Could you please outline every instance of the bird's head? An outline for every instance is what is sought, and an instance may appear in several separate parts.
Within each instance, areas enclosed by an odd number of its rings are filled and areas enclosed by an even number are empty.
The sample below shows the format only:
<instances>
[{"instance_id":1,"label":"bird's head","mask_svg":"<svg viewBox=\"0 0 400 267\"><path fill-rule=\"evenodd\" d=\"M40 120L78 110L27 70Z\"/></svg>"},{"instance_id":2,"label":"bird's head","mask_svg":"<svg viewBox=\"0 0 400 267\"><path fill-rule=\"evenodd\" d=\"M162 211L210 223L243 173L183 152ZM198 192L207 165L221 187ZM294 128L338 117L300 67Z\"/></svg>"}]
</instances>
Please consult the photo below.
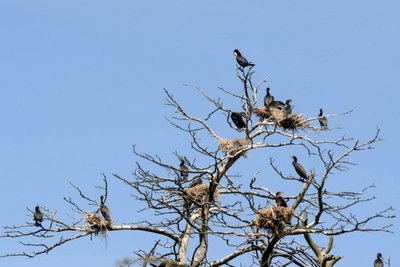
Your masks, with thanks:
<instances>
[{"instance_id":1,"label":"bird's head","mask_svg":"<svg viewBox=\"0 0 400 267\"><path fill-rule=\"evenodd\" d=\"M240 54L239 50L237 49L236 48L233 52L233 53L235 56L239 56Z\"/></svg>"},{"instance_id":2,"label":"bird's head","mask_svg":"<svg viewBox=\"0 0 400 267\"><path fill-rule=\"evenodd\" d=\"M383 258L382 254L380 253L378 253L377 256L378 260L379 259Z\"/></svg>"},{"instance_id":3,"label":"bird's head","mask_svg":"<svg viewBox=\"0 0 400 267\"><path fill-rule=\"evenodd\" d=\"M275 196L276 194L276 197L278 197L282 195L282 193L283 192L280 191L276 192Z\"/></svg>"},{"instance_id":4,"label":"bird's head","mask_svg":"<svg viewBox=\"0 0 400 267\"><path fill-rule=\"evenodd\" d=\"M286 105L290 105L292 103L292 99L287 99L286 101Z\"/></svg>"},{"instance_id":5,"label":"bird's head","mask_svg":"<svg viewBox=\"0 0 400 267\"><path fill-rule=\"evenodd\" d=\"M104 203L104 197L102 194L100 197L100 204L103 205Z\"/></svg>"},{"instance_id":6,"label":"bird's head","mask_svg":"<svg viewBox=\"0 0 400 267\"><path fill-rule=\"evenodd\" d=\"M266 89L267 94L268 92L269 94L270 89L268 86Z\"/></svg>"},{"instance_id":7,"label":"bird's head","mask_svg":"<svg viewBox=\"0 0 400 267\"><path fill-rule=\"evenodd\" d=\"M295 161L297 161L297 157L295 156L291 156L291 158Z\"/></svg>"},{"instance_id":8,"label":"bird's head","mask_svg":"<svg viewBox=\"0 0 400 267\"><path fill-rule=\"evenodd\" d=\"M35 211L39 211L39 206L36 206L35 209Z\"/></svg>"},{"instance_id":9,"label":"bird's head","mask_svg":"<svg viewBox=\"0 0 400 267\"><path fill-rule=\"evenodd\" d=\"M179 156L176 158L182 163L180 164L184 164L185 163L185 159Z\"/></svg>"},{"instance_id":10,"label":"bird's head","mask_svg":"<svg viewBox=\"0 0 400 267\"><path fill-rule=\"evenodd\" d=\"M320 110L320 115L318 116L322 116L323 114L323 109L321 107L320 109L319 112Z\"/></svg>"}]
</instances>

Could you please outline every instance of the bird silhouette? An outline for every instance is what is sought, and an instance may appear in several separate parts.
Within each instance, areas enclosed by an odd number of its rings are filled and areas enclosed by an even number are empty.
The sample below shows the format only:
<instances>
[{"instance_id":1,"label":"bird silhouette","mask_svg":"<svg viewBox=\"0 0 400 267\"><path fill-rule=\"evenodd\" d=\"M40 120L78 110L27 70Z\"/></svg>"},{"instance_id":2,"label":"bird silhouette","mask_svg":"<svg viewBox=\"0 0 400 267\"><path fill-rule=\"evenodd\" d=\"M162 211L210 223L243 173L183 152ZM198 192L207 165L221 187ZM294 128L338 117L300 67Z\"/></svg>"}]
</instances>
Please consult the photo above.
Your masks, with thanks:
<instances>
[{"instance_id":1,"label":"bird silhouette","mask_svg":"<svg viewBox=\"0 0 400 267\"><path fill-rule=\"evenodd\" d=\"M282 110L283 109L285 108L286 104L281 101L275 100L274 99L270 105L271 107Z\"/></svg>"},{"instance_id":2,"label":"bird silhouette","mask_svg":"<svg viewBox=\"0 0 400 267\"><path fill-rule=\"evenodd\" d=\"M300 177L304 179L307 179L308 177L306 172L304 168L301 164L297 162L297 158L296 156L292 156L290 157L294 160L293 161L292 163L295 169L295 170Z\"/></svg>"},{"instance_id":3,"label":"bird silhouette","mask_svg":"<svg viewBox=\"0 0 400 267\"><path fill-rule=\"evenodd\" d=\"M270 88L268 88L270 87L266 88L266 94L264 98L264 106L268 108L274 100L274 98L270 93Z\"/></svg>"},{"instance_id":4,"label":"bird silhouette","mask_svg":"<svg viewBox=\"0 0 400 267\"><path fill-rule=\"evenodd\" d=\"M278 191L275 196L275 200L277 207L287 207L287 204L283 197L282 198L281 193L282 192Z\"/></svg>"},{"instance_id":5,"label":"bird silhouette","mask_svg":"<svg viewBox=\"0 0 400 267\"><path fill-rule=\"evenodd\" d=\"M109 208L105 205L104 201L104 197L102 195L100 198L100 210L103 217L106 221L111 222L110 212Z\"/></svg>"},{"instance_id":6,"label":"bird silhouette","mask_svg":"<svg viewBox=\"0 0 400 267\"><path fill-rule=\"evenodd\" d=\"M292 104L292 99L288 99L285 104L284 108L284 112L287 116L288 115L292 113L292 107L291 102Z\"/></svg>"},{"instance_id":7,"label":"bird silhouette","mask_svg":"<svg viewBox=\"0 0 400 267\"><path fill-rule=\"evenodd\" d=\"M34 216L35 226L40 226L43 220L43 215L41 211L40 210L39 206L36 206L35 209L33 216Z\"/></svg>"},{"instance_id":8,"label":"bird silhouette","mask_svg":"<svg viewBox=\"0 0 400 267\"><path fill-rule=\"evenodd\" d=\"M318 120L322 129L327 129L328 127L328 119L324 116L322 107L320 110L320 112L318 116L319 117Z\"/></svg>"},{"instance_id":9,"label":"bird silhouette","mask_svg":"<svg viewBox=\"0 0 400 267\"><path fill-rule=\"evenodd\" d=\"M238 49L235 49L233 52L233 53L235 56L238 64L243 68L249 66L255 66L255 64L248 62L248 60L243 56L242 55Z\"/></svg>"},{"instance_id":10,"label":"bird silhouette","mask_svg":"<svg viewBox=\"0 0 400 267\"><path fill-rule=\"evenodd\" d=\"M180 163L180 175L182 180L187 181L188 179L189 172L189 168L186 166L185 161L183 158L179 157Z\"/></svg>"},{"instance_id":11,"label":"bird silhouette","mask_svg":"<svg viewBox=\"0 0 400 267\"><path fill-rule=\"evenodd\" d=\"M238 129L241 129L246 127L246 125L243 119L243 117L241 113L237 112L232 112L230 116L233 122Z\"/></svg>"},{"instance_id":12,"label":"bird silhouette","mask_svg":"<svg viewBox=\"0 0 400 267\"><path fill-rule=\"evenodd\" d=\"M384 263L382 259L382 255L383 254L379 253L378 252L377 257L374 262L374 267L383 267L384 265Z\"/></svg>"}]
</instances>

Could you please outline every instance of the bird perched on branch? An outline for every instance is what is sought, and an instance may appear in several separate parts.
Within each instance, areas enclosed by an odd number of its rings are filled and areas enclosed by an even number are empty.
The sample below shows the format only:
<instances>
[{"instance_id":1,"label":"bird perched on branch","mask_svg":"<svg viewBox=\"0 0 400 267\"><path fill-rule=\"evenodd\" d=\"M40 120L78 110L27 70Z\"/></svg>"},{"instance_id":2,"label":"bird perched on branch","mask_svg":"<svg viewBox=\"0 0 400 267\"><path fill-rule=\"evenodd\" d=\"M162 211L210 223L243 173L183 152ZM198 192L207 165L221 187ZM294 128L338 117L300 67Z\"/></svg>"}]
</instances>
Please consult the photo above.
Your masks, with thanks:
<instances>
[{"instance_id":1,"label":"bird perched on branch","mask_svg":"<svg viewBox=\"0 0 400 267\"><path fill-rule=\"evenodd\" d=\"M377 257L374 262L374 267L383 267L384 265L384 263L382 259L382 255L383 254L379 253L378 252Z\"/></svg>"},{"instance_id":2,"label":"bird perched on branch","mask_svg":"<svg viewBox=\"0 0 400 267\"><path fill-rule=\"evenodd\" d=\"M246 125L243 119L242 113L236 112L232 112L230 116L232 120L235 125L239 130L246 127Z\"/></svg>"},{"instance_id":3,"label":"bird perched on branch","mask_svg":"<svg viewBox=\"0 0 400 267\"><path fill-rule=\"evenodd\" d=\"M235 49L233 52L233 53L235 56L238 64L243 68L249 66L255 66L255 64L248 62L248 60L243 56L242 55L238 49Z\"/></svg>"},{"instance_id":4,"label":"bird perched on branch","mask_svg":"<svg viewBox=\"0 0 400 267\"><path fill-rule=\"evenodd\" d=\"M182 180L187 181L189 173L189 168L186 166L184 158L178 157L178 158L180 161L180 175Z\"/></svg>"},{"instance_id":5,"label":"bird perched on branch","mask_svg":"<svg viewBox=\"0 0 400 267\"><path fill-rule=\"evenodd\" d=\"M328 119L324 116L323 111L323 110L321 107L318 117L319 117L318 120L322 129L327 129L328 127Z\"/></svg>"},{"instance_id":6,"label":"bird perched on branch","mask_svg":"<svg viewBox=\"0 0 400 267\"><path fill-rule=\"evenodd\" d=\"M308 177L306 172L304 168L301 164L297 162L297 158L296 156L292 156L290 157L294 160L293 161L292 163L295 169L295 170L300 177L304 179L307 179Z\"/></svg>"},{"instance_id":7,"label":"bird perched on branch","mask_svg":"<svg viewBox=\"0 0 400 267\"><path fill-rule=\"evenodd\" d=\"M281 193L282 192L278 191L275 196L275 200L277 207L287 207L287 204L283 197L282 198Z\"/></svg>"},{"instance_id":8,"label":"bird perched on branch","mask_svg":"<svg viewBox=\"0 0 400 267\"><path fill-rule=\"evenodd\" d=\"M264 106L268 108L274 100L274 98L270 93L270 88L268 88L270 87L266 88L266 94L264 98Z\"/></svg>"},{"instance_id":9,"label":"bird perched on branch","mask_svg":"<svg viewBox=\"0 0 400 267\"><path fill-rule=\"evenodd\" d=\"M103 217L106 221L111 222L110 212L109 208L105 205L104 200L103 194L100 198L100 210Z\"/></svg>"},{"instance_id":10,"label":"bird perched on branch","mask_svg":"<svg viewBox=\"0 0 400 267\"><path fill-rule=\"evenodd\" d=\"M40 226L43 220L43 215L41 211L40 210L39 206L36 206L35 209L33 216L34 216L35 226Z\"/></svg>"}]
</instances>

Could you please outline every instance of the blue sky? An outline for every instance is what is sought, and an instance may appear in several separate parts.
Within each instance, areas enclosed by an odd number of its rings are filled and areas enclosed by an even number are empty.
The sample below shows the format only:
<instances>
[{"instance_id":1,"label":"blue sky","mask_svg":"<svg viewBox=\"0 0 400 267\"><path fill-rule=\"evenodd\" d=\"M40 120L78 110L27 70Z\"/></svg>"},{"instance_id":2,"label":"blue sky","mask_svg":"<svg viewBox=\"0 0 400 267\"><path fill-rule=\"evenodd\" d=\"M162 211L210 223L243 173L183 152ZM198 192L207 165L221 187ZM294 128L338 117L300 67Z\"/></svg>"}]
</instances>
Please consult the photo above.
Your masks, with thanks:
<instances>
[{"instance_id":1,"label":"blue sky","mask_svg":"<svg viewBox=\"0 0 400 267\"><path fill-rule=\"evenodd\" d=\"M372 206L359 210L360 214L399 204L399 178L396 170L398 158L394 155L399 148L396 104L399 99L400 25L398 1L333 1L329 3L317 1L298 2L294 1L227 1L192 3L181 1L100 1L0 1L0 74L0 178L2 182L0 210L8 214L1 219L1 225L12 225L31 220L26 208L38 204L57 209L60 214L71 213L62 199L65 195L78 198L69 183L77 185L96 197L100 192L93 186L101 184L101 174L117 173L128 177L134 168L133 143L139 150L159 154L172 162L175 149L185 155L189 153L187 138L171 126L164 118L174 114L165 104L163 88L167 88L194 113L202 114L206 106L185 83L200 86L214 96L221 96L217 86L233 89L240 86L235 76L235 61L231 51L238 47L246 57L257 64L254 78L258 81L269 75L268 85L281 99L292 98L296 109L311 116L322 106L328 114L354 110L353 114L333 119L332 125L343 128L340 132L362 139L371 137L379 126L383 140L374 150L358 154L353 158L358 164L339 181L341 186L360 189L373 183L377 186L373 192L377 199ZM0 260L2 266L113 266L117 259L131 255L132 251L141 247L149 236L136 233L111 233L107 242L99 238L81 240L34 259L13 258ZM338 239L333 252L345 256L339 266L369 266L378 251L392 258L393 265L400 260L396 249L398 242L398 219L394 219L396 234L358 234ZM108 204L118 223L134 221L137 215L135 203L129 195L130 191L117 181L110 179L110 198ZM9 240L0 240L1 251L12 251L18 244ZM254 165L266 164L265 159L253 156ZM234 108L240 108L239 103L227 102Z\"/></svg>"}]
</instances>

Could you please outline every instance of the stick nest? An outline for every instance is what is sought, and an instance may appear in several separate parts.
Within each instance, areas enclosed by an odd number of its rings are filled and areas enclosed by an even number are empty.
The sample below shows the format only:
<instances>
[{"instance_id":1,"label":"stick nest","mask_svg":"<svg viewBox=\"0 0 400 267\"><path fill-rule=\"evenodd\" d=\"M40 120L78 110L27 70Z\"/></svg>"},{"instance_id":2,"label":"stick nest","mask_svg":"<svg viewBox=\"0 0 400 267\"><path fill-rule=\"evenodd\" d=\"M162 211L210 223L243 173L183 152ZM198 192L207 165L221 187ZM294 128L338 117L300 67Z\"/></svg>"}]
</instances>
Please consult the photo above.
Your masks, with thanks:
<instances>
[{"instance_id":1,"label":"stick nest","mask_svg":"<svg viewBox=\"0 0 400 267\"><path fill-rule=\"evenodd\" d=\"M294 214L294 211L289 207L278 207L274 206L274 207L265 208L258 211L255 220L255 225L260 228L275 230L283 229L282 228L282 226L287 225L291 223L291 219Z\"/></svg>"},{"instance_id":2,"label":"stick nest","mask_svg":"<svg viewBox=\"0 0 400 267\"><path fill-rule=\"evenodd\" d=\"M269 108L267 108L264 106L260 106L255 108L254 108L253 112L258 116L260 120L265 120L271 117L272 115Z\"/></svg>"},{"instance_id":3,"label":"stick nest","mask_svg":"<svg viewBox=\"0 0 400 267\"><path fill-rule=\"evenodd\" d=\"M103 233L111 226L111 222L104 219L105 218L100 217L95 213L89 213L85 218L85 220L87 223L90 230L92 230L96 231L96 233L100 232Z\"/></svg>"},{"instance_id":4,"label":"stick nest","mask_svg":"<svg viewBox=\"0 0 400 267\"><path fill-rule=\"evenodd\" d=\"M241 138L237 139L233 139L229 140L223 139L219 141L220 143L219 149L227 154L231 156L234 155L235 155L240 151L244 149L245 147L250 145L251 143L249 139L247 138Z\"/></svg>"},{"instance_id":5,"label":"stick nest","mask_svg":"<svg viewBox=\"0 0 400 267\"><path fill-rule=\"evenodd\" d=\"M307 120L308 119L304 117L298 113L290 114L286 114L284 110L276 107L270 107L260 106L255 108L253 112L262 120L267 120L273 122L278 126L286 130L294 130L300 127L305 128L309 127Z\"/></svg>"},{"instance_id":6,"label":"stick nest","mask_svg":"<svg viewBox=\"0 0 400 267\"><path fill-rule=\"evenodd\" d=\"M188 189L187 192L189 197L191 201L198 203L203 204L208 201L209 187L209 185L205 184L202 184L195 186ZM218 200L220 196L218 188L217 188L214 193L214 198L213 196L214 201L217 201Z\"/></svg>"}]
</instances>

